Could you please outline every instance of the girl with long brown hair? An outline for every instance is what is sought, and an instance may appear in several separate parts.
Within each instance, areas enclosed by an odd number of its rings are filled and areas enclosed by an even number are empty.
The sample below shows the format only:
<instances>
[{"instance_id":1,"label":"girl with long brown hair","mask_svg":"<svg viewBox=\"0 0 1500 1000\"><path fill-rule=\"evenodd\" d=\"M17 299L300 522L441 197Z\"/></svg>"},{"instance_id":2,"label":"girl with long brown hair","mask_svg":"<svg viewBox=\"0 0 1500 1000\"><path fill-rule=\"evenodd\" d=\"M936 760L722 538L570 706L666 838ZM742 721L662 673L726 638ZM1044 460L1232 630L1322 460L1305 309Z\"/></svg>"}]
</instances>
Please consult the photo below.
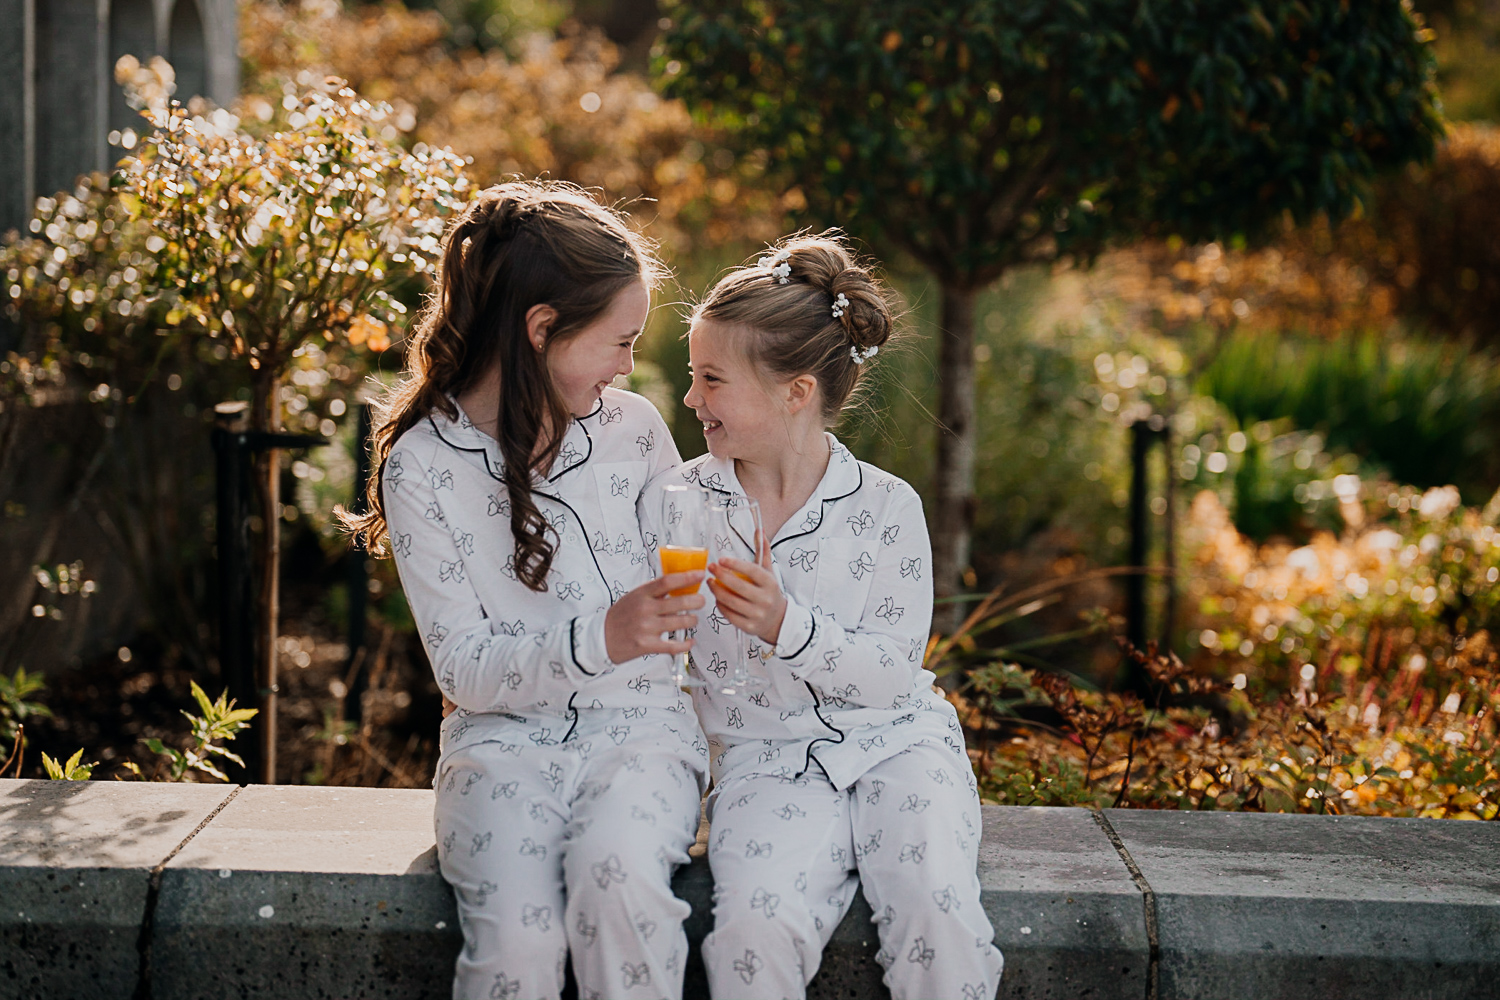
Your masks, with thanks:
<instances>
[{"instance_id":1,"label":"girl with long brown hair","mask_svg":"<svg viewBox=\"0 0 1500 1000\"><path fill-rule=\"evenodd\" d=\"M441 870L455 890L465 942L453 979L455 999L558 997L570 952L581 996L679 997L687 949L681 922L690 910L670 890L670 875L694 841L707 749L684 694L671 681L671 655L691 646L662 636L692 627L703 597L671 597L669 590L696 586L702 572L656 578L636 519L636 502L648 478L680 461L665 424L647 399L609 386L632 369L632 351L663 273L649 245L622 218L571 185L518 181L483 191L449 230L437 289L408 348L406 377L386 396L376 437L369 515L345 518L374 553L390 548L441 690L457 708L443 721L435 822Z\"/></svg>"}]
</instances>

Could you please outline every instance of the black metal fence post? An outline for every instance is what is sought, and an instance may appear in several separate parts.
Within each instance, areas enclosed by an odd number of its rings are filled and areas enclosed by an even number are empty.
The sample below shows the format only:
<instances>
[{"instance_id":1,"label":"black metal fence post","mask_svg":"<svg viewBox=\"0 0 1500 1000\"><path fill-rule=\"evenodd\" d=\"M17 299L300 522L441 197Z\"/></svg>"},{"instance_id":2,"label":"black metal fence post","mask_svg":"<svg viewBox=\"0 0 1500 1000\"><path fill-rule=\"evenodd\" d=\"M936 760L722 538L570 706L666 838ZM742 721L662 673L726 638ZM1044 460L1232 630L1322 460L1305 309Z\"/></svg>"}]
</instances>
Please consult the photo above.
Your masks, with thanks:
<instances>
[{"instance_id":1,"label":"black metal fence post","mask_svg":"<svg viewBox=\"0 0 1500 1000\"><path fill-rule=\"evenodd\" d=\"M1148 473L1147 462L1149 448L1153 435L1147 420L1138 420L1131 424L1131 472L1129 507L1129 565L1138 569L1146 565L1149 549ZM1127 641L1138 648L1144 648L1146 632L1146 580L1143 572L1135 572L1125 577L1126 600L1125 604Z\"/></svg>"},{"instance_id":2,"label":"black metal fence post","mask_svg":"<svg viewBox=\"0 0 1500 1000\"><path fill-rule=\"evenodd\" d=\"M1178 474L1174 459L1174 447L1170 422L1166 421L1161 432L1161 441L1164 458L1165 478L1163 495L1165 500L1163 562L1167 572L1163 580L1165 591L1159 645L1164 652L1172 649L1177 613L1176 500L1176 485Z\"/></svg>"},{"instance_id":3,"label":"black metal fence post","mask_svg":"<svg viewBox=\"0 0 1500 1000\"><path fill-rule=\"evenodd\" d=\"M257 675L255 649L259 639L254 629L253 566L249 541L249 511L252 474L251 459L255 452L276 448L305 448L326 445L329 441L323 437L254 431L247 428L248 403L230 402L216 405L212 443L216 453L216 524L219 596L219 655L222 681L239 707L266 708L271 680ZM258 740L248 739L234 749L246 761L243 770L229 764L231 780L248 783L261 781L263 759Z\"/></svg>"},{"instance_id":4,"label":"black metal fence post","mask_svg":"<svg viewBox=\"0 0 1500 1000\"><path fill-rule=\"evenodd\" d=\"M250 566L248 496L250 474L246 421L248 403L218 403L211 439L216 456L216 532L218 571L219 662L221 682L239 707L258 707L261 703L254 675L252 576ZM246 740L234 749L246 761L243 769L225 761L231 779L238 783L253 782L261 770L258 741Z\"/></svg>"},{"instance_id":5,"label":"black metal fence post","mask_svg":"<svg viewBox=\"0 0 1500 1000\"><path fill-rule=\"evenodd\" d=\"M1170 424L1164 415L1154 414L1147 419L1137 420L1131 424L1131 475L1129 509L1129 565L1138 571L1125 576L1126 639L1138 649L1144 649L1147 641L1147 604L1148 576L1144 571L1150 556L1149 454L1152 443L1161 442L1166 464L1166 479L1163 492L1166 505L1164 558L1167 568L1167 588L1160 631L1159 649L1169 650L1176 612L1175 582L1172 575L1175 559L1175 520L1173 507L1175 500L1175 470L1172 464ZM1127 684L1134 689L1144 690L1147 682L1144 670L1132 660L1127 660Z\"/></svg>"},{"instance_id":6,"label":"black metal fence post","mask_svg":"<svg viewBox=\"0 0 1500 1000\"><path fill-rule=\"evenodd\" d=\"M347 632L348 657L346 674L350 679L346 696L345 718L356 723L362 721L362 697L367 687L371 665L366 661L366 624L368 585L367 554L362 542L355 538L346 557L346 576L348 613ZM369 447L371 432L370 404L359 403L355 439L355 477L352 503L350 509L356 513L367 511L366 492L370 472Z\"/></svg>"}]
</instances>

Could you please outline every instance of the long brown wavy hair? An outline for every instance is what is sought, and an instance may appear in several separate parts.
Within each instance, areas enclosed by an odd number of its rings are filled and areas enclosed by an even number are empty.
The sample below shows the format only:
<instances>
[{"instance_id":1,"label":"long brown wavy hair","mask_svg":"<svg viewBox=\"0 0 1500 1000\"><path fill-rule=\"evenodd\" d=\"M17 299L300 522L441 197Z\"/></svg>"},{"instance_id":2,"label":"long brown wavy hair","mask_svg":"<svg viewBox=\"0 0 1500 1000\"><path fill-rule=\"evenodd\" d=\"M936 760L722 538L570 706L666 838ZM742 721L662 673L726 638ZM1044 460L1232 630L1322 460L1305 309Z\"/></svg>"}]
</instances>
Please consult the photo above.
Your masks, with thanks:
<instances>
[{"instance_id":1,"label":"long brown wavy hair","mask_svg":"<svg viewBox=\"0 0 1500 1000\"><path fill-rule=\"evenodd\" d=\"M606 311L617 293L638 280L654 291L667 274L649 241L632 230L621 214L600 204L579 187L561 182L517 181L490 187L480 193L450 228L434 292L415 324L407 350L405 374L376 404L367 513L337 512L342 522L374 555L385 555L388 530L380 483L391 449L401 435L434 412L458 419L453 401L498 364L502 386L496 431L503 460L502 479L509 493L516 575L530 589L543 592L557 546L531 492L531 474L551 468L573 417L552 382L545 359L548 350L580 332ZM526 313L539 303L551 306L558 315L546 334L546 351L536 351L527 336Z\"/></svg>"}]
</instances>

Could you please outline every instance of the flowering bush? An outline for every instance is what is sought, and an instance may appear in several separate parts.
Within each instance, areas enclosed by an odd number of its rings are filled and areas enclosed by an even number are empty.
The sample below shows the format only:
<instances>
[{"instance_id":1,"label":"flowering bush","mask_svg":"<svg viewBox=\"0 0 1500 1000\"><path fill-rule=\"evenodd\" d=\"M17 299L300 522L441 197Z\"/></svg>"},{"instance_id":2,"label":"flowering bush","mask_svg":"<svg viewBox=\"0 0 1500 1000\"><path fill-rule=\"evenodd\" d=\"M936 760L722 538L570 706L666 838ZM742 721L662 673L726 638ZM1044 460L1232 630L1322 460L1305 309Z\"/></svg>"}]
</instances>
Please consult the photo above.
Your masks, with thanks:
<instances>
[{"instance_id":1,"label":"flowering bush","mask_svg":"<svg viewBox=\"0 0 1500 1000\"><path fill-rule=\"evenodd\" d=\"M147 339L142 350L129 350L125 342L157 325L163 311L148 285L154 264L145 246L150 234L148 224L131 218L123 203L109 195L104 175L86 176L69 196L39 198L27 237L0 247L0 275L4 289L3 299L10 317L21 322L25 333L19 350L0 362L0 401L7 405L41 405L74 396L108 403L119 381L138 375L166 345Z\"/></svg>"},{"instance_id":2,"label":"flowering bush","mask_svg":"<svg viewBox=\"0 0 1500 1000\"><path fill-rule=\"evenodd\" d=\"M390 328L401 321L407 308L393 292L433 268L445 222L467 199L469 185L457 155L420 146L408 152L380 134L392 111L334 83L287 102L286 128L259 139L238 131L238 118L221 109L201 117L174 105L154 104L145 114L152 129L139 138L129 131L119 140L132 150L105 188L96 177L67 198L40 200L30 236L0 250L7 297L25 321L51 322L52 337L28 356L11 359L8 384L28 393L64 379L65 359L88 366L114 352L87 350L95 336L111 341L173 330L199 333L225 346L210 357L249 366L258 426L279 426L281 413L272 408L275 384L297 351L309 342L350 344L377 351L390 347Z\"/></svg>"},{"instance_id":3,"label":"flowering bush","mask_svg":"<svg viewBox=\"0 0 1500 1000\"><path fill-rule=\"evenodd\" d=\"M1189 590L1202 625L1188 637L1199 650L1189 666L1174 657L1137 652L1153 680L1153 697L1086 690L1063 679L997 662L977 672L955 698L975 739L975 755L987 793L998 801L1304 811L1494 819L1500 816L1500 751L1494 715L1500 706L1500 659L1491 640L1500 603L1499 501L1482 510L1462 507L1453 487L1421 492L1360 483L1351 476L1338 485L1348 527L1341 538L1325 531L1301 548L1282 543L1258 548L1235 529L1215 495L1205 490L1194 500L1189 540L1196 552ZM1015 708L1044 702L1053 710L1041 716Z\"/></svg>"},{"instance_id":4,"label":"flowering bush","mask_svg":"<svg viewBox=\"0 0 1500 1000\"><path fill-rule=\"evenodd\" d=\"M237 131L236 117L221 109L206 118L190 117L177 107L151 109L152 126L137 154L123 161L113 185L132 219L146 221L153 230L145 246L156 257L152 285L164 303L167 326L187 325L228 343L231 355L248 361L256 391L256 422L263 427L280 423L269 410L272 388L295 351L308 341L361 343L376 351L389 347L389 325L399 321L407 309L390 291L399 284L434 269L446 220L464 207L470 188L459 156L419 145L410 152L379 134L392 109L360 99L353 91L335 81L287 104L286 128L259 139Z\"/></svg>"}]
</instances>

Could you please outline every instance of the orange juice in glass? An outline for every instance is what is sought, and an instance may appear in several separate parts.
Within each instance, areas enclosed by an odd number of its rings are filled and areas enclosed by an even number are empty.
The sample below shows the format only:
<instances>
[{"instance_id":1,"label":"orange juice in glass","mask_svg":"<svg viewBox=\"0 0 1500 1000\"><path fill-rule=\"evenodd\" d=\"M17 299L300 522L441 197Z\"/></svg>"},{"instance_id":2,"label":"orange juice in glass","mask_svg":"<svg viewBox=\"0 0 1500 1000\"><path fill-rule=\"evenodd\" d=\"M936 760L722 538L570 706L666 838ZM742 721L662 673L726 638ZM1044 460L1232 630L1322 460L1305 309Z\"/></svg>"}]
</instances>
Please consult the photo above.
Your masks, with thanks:
<instances>
[{"instance_id":1,"label":"orange juice in glass","mask_svg":"<svg viewBox=\"0 0 1500 1000\"><path fill-rule=\"evenodd\" d=\"M661 545L659 551L663 575L685 572L706 570L708 559L708 546L700 547ZM694 593L699 587L695 585L670 591L673 596L682 596Z\"/></svg>"},{"instance_id":2,"label":"orange juice in glass","mask_svg":"<svg viewBox=\"0 0 1500 1000\"><path fill-rule=\"evenodd\" d=\"M710 502L709 525L715 562L727 557L750 563L758 563L762 538L763 526L758 502L752 497L719 495ZM732 677L717 684L721 694L735 696L766 684L765 678L751 675L748 669L745 636L736 629L740 639ZM733 571L735 576L748 580L745 574Z\"/></svg>"},{"instance_id":3,"label":"orange juice in glass","mask_svg":"<svg viewBox=\"0 0 1500 1000\"><path fill-rule=\"evenodd\" d=\"M693 485L672 485L664 488L661 500L661 519L657 544L663 575L689 571L702 571L706 569L709 551L708 538L708 492L701 487ZM680 687L702 686L703 682L688 673L688 653L682 653L674 657L673 683ZM696 592L700 585L694 585L670 591L673 596L685 596Z\"/></svg>"}]
</instances>

